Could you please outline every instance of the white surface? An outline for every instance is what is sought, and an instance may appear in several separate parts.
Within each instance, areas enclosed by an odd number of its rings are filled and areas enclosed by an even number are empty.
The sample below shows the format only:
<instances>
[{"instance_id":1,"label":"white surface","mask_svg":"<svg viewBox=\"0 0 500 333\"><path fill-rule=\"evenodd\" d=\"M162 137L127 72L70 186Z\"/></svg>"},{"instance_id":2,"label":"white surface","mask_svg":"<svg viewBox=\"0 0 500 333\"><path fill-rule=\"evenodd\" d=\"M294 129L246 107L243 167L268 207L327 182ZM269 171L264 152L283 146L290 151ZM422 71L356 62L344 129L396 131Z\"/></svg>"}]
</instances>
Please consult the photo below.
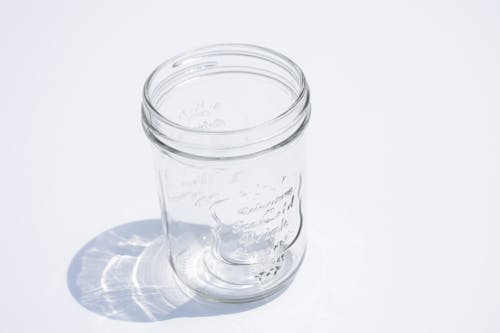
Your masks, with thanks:
<instances>
[{"instance_id":1,"label":"white surface","mask_svg":"<svg viewBox=\"0 0 500 333\"><path fill-rule=\"evenodd\" d=\"M2 290L0 331L9 332L274 332L500 332L500 175L500 6L498 1L387 1L305 2L179 1L175 2L125 1L5 1L0 4L0 85L1 211ZM112 320L86 310L69 294L67 283L67 269L73 257L91 239L113 226L158 216L149 146L140 126L139 110L142 83L151 70L164 59L186 49L216 42L246 42L270 47L288 55L302 67L310 82L313 101L313 118L309 128L308 228L310 245L306 261L293 285L278 299L254 309L226 315L179 318L147 323Z\"/></svg>"}]
</instances>

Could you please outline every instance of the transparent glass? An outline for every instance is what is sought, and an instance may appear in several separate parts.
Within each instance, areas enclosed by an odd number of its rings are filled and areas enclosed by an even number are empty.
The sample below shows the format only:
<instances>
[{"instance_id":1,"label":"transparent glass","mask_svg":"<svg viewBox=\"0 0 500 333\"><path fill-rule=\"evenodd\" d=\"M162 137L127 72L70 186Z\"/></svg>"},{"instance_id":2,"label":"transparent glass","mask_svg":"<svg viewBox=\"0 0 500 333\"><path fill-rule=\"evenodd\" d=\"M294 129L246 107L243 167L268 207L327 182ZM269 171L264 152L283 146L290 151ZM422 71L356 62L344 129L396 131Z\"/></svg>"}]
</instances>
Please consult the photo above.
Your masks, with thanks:
<instances>
[{"instance_id":1,"label":"transparent glass","mask_svg":"<svg viewBox=\"0 0 500 333\"><path fill-rule=\"evenodd\" d=\"M286 57L271 50L251 45L225 44L210 46L190 51L170 59L158 67L145 82L142 116L144 129L153 144L158 179L161 210L170 251L170 261L180 283L188 290L209 299L228 302L243 302L265 297L284 287L292 280L304 257L306 245L303 213L304 187L304 158L305 152L302 134L310 116L309 89L301 69Z\"/></svg>"}]
</instances>

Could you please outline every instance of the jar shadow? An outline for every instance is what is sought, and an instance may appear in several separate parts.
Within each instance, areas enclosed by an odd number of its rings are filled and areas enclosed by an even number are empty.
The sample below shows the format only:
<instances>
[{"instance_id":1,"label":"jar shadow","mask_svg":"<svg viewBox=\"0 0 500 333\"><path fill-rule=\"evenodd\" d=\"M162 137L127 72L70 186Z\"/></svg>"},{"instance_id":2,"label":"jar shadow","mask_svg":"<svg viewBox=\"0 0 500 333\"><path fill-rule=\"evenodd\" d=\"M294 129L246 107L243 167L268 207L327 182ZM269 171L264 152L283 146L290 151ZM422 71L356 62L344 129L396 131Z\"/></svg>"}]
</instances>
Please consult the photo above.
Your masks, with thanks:
<instances>
[{"instance_id":1,"label":"jar shadow","mask_svg":"<svg viewBox=\"0 0 500 333\"><path fill-rule=\"evenodd\" d=\"M247 311L267 303L279 296L286 288L271 297L250 303L232 304L209 302L197 297L186 295L178 285L168 259L168 245L164 239L161 220L149 219L123 224L103 232L89 242L73 257L67 272L67 284L70 292L77 302L85 308L99 315L112 319L136 322L147 322L162 321L180 317L195 317L212 316Z\"/></svg>"}]
</instances>

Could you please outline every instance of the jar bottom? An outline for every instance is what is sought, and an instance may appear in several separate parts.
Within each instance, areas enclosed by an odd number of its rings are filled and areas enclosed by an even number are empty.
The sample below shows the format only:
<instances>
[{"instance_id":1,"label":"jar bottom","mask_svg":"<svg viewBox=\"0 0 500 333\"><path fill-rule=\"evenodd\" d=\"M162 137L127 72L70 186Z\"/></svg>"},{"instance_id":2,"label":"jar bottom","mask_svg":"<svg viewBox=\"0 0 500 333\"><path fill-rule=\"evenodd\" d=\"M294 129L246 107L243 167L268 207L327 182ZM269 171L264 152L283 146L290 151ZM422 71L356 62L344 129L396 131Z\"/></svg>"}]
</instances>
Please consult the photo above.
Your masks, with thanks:
<instances>
[{"instance_id":1,"label":"jar bottom","mask_svg":"<svg viewBox=\"0 0 500 333\"><path fill-rule=\"evenodd\" d=\"M272 262L262 265L235 264L220 261L213 252L211 247L203 246L194 244L185 251L174 258L170 256L170 261L180 287L188 294L199 296L205 299L218 302L237 303L256 301L270 296L282 290L292 282L295 275L301 265L305 255L305 242L298 242ZM215 266L218 273L213 272ZM222 270L224 276L219 275Z\"/></svg>"}]
</instances>

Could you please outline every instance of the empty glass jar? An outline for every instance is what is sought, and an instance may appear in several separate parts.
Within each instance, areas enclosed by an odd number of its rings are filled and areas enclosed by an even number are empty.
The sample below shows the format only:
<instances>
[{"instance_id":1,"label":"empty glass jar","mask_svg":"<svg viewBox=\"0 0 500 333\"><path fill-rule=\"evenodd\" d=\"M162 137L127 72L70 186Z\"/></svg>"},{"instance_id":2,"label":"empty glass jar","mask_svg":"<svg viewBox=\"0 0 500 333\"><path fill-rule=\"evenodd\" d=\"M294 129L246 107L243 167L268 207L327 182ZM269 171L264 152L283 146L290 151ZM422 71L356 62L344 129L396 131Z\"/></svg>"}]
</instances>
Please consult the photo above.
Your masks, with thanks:
<instances>
[{"instance_id":1,"label":"empty glass jar","mask_svg":"<svg viewBox=\"0 0 500 333\"><path fill-rule=\"evenodd\" d=\"M310 115L309 90L306 80L300 68L286 57L271 50L255 46L238 44L225 44L205 47L184 53L165 62L154 71L145 83L142 111L143 126L154 147L162 215L169 246L171 264L180 282L191 291L206 298L219 301L236 302L255 300L269 295L284 287L292 280L304 257L306 242L304 228L304 154L303 133Z\"/></svg>"}]
</instances>

